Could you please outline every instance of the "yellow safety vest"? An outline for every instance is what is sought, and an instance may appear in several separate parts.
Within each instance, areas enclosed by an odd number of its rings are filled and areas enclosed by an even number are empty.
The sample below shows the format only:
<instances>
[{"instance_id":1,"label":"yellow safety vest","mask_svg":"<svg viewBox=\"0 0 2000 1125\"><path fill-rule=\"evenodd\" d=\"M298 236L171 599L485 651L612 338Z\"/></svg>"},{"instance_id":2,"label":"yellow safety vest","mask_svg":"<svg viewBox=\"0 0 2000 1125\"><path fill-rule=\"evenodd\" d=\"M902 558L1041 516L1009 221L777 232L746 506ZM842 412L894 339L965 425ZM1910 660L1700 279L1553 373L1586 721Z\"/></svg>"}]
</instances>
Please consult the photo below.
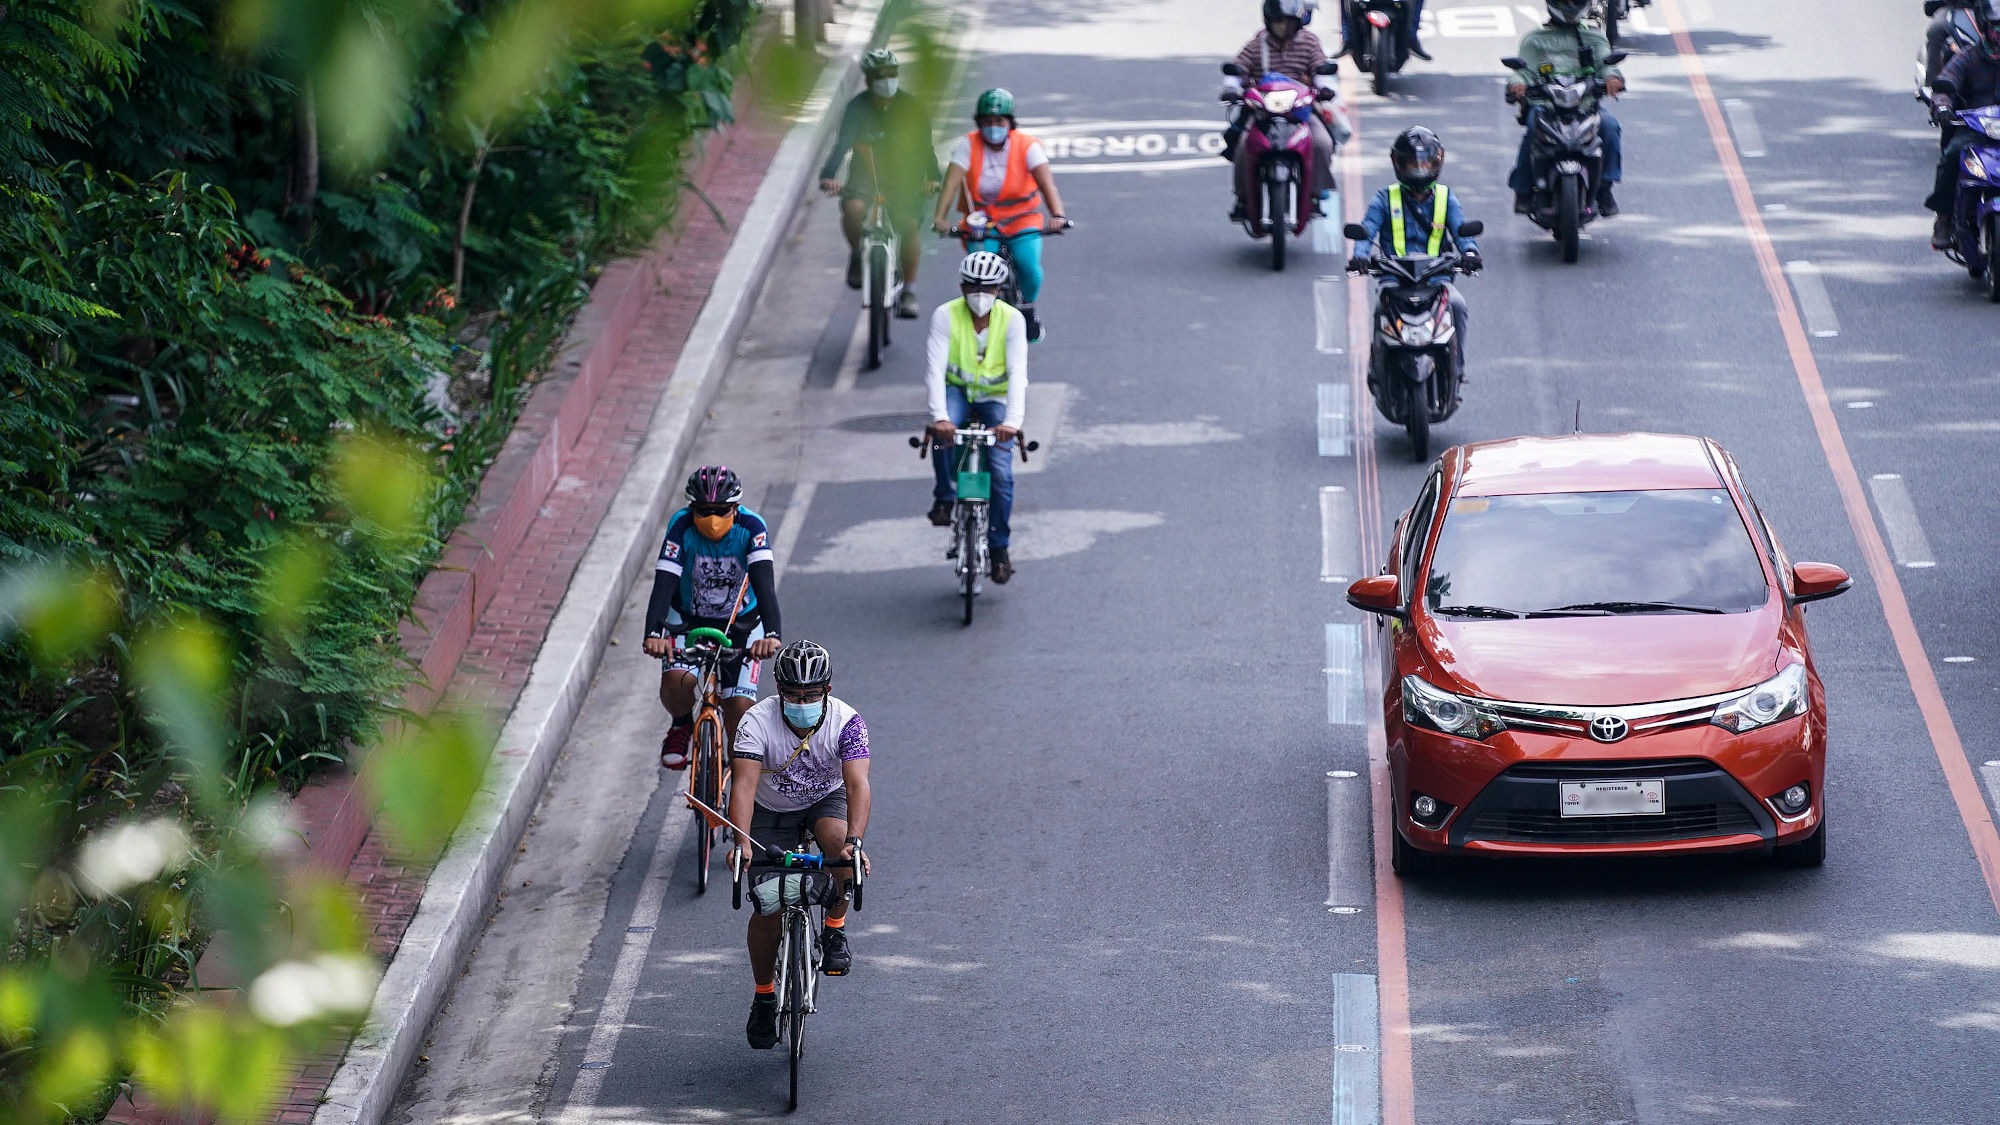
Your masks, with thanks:
<instances>
[{"instance_id":1,"label":"yellow safety vest","mask_svg":"<svg viewBox=\"0 0 2000 1125\"><path fill-rule=\"evenodd\" d=\"M1440 256L1447 224L1448 204L1448 188L1439 183L1433 190L1433 216L1430 228L1427 254L1430 258ZM1402 197L1402 185L1397 183L1389 186L1388 195L1392 225L1393 250L1397 257L1407 256L1405 215Z\"/></svg>"},{"instance_id":2,"label":"yellow safety vest","mask_svg":"<svg viewBox=\"0 0 2000 1125\"><path fill-rule=\"evenodd\" d=\"M990 314L985 349L981 350L972 315L961 297L947 304L951 333L945 377L949 383L965 388L969 399L980 400L1004 396L1008 391L1007 344L1008 329L1019 311L1004 301L996 301Z\"/></svg>"}]
</instances>

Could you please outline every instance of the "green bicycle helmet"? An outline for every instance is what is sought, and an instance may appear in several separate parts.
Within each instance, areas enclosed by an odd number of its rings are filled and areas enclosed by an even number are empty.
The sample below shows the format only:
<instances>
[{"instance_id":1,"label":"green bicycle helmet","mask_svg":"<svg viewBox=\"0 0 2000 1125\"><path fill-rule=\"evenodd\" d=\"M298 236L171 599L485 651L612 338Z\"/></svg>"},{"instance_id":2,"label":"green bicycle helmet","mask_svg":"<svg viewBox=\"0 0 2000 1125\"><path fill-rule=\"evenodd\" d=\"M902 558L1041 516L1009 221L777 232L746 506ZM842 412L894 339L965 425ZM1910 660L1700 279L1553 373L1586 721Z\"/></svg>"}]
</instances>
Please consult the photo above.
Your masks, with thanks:
<instances>
[{"instance_id":1,"label":"green bicycle helmet","mask_svg":"<svg viewBox=\"0 0 2000 1125\"><path fill-rule=\"evenodd\" d=\"M1015 113L1015 99L1011 92L1003 88L992 88L983 92L977 100L973 116L976 119L983 116L1006 116L1012 123Z\"/></svg>"},{"instance_id":2,"label":"green bicycle helmet","mask_svg":"<svg viewBox=\"0 0 2000 1125\"><path fill-rule=\"evenodd\" d=\"M894 52L886 48L876 48L867 52L862 59L861 68L864 75L871 78L885 72L893 72L899 70L899 60Z\"/></svg>"}]
</instances>

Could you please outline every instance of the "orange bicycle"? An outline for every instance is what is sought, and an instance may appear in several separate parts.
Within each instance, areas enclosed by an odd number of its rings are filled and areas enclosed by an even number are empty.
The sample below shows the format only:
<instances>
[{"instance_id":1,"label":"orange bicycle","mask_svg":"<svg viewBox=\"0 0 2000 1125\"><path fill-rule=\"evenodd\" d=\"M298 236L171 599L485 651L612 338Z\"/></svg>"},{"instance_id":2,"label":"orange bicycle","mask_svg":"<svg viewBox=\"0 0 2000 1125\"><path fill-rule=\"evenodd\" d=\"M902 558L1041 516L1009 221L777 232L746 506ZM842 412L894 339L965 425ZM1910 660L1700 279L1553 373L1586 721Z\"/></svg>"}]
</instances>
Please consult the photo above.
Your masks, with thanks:
<instances>
[{"instance_id":1,"label":"orange bicycle","mask_svg":"<svg viewBox=\"0 0 2000 1125\"><path fill-rule=\"evenodd\" d=\"M730 774L726 728L722 712L721 670L735 652L729 636L724 630L702 627L689 630L680 658L695 666L697 680L695 696L697 701L688 786L683 794L694 817L698 851L697 894L705 893L717 830L725 825L721 817L708 810L727 809ZM746 652L740 658L752 659Z\"/></svg>"}]
</instances>

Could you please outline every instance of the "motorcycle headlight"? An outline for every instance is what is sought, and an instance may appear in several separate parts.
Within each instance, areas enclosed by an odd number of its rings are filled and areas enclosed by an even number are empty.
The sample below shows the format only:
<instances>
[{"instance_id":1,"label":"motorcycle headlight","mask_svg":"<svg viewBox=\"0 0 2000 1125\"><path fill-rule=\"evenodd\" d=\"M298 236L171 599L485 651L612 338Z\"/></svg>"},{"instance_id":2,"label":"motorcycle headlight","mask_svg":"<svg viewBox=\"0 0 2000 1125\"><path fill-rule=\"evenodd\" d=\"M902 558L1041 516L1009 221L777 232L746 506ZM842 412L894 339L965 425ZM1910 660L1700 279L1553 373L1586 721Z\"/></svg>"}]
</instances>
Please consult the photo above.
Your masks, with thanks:
<instances>
[{"instance_id":1,"label":"motorcycle headlight","mask_svg":"<svg viewBox=\"0 0 2000 1125\"><path fill-rule=\"evenodd\" d=\"M1434 341L1435 331L1432 325L1427 322L1405 321L1402 326L1400 338L1404 345L1414 347L1428 346Z\"/></svg>"},{"instance_id":2,"label":"motorcycle headlight","mask_svg":"<svg viewBox=\"0 0 2000 1125\"><path fill-rule=\"evenodd\" d=\"M1405 720L1418 726L1469 739L1482 740L1508 728L1499 716L1479 701L1444 691L1415 675L1408 675L1402 681Z\"/></svg>"},{"instance_id":3,"label":"motorcycle headlight","mask_svg":"<svg viewBox=\"0 0 2000 1125\"><path fill-rule=\"evenodd\" d=\"M1289 114L1298 103L1298 94L1296 90L1284 89L1269 91L1263 95L1264 107L1274 115Z\"/></svg>"},{"instance_id":4,"label":"motorcycle headlight","mask_svg":"<svg viewBox=\"0 0 2000 1125\"><path fill-rule=\"evenodd\" d=\"M1984 181L1990 179L1982 162L1974 152L1968 151L1963 154L1961 166L1963 172L1969 176Z\"/></svg>"},{"instance_id":5,"label":"motorcycle headlight","mask_svg":"<svg viewBox=\"0 0 2000 1125\"><path fill-rule=\"evenodd\" d=\"M1742 733L1803 714L1807 703L1807 680L1805 666L1800 663L1791 665L1772 678L1747 690L1718 708L1710 721L1714 724L1737 733Z\"/></svg>"}]
</instances>

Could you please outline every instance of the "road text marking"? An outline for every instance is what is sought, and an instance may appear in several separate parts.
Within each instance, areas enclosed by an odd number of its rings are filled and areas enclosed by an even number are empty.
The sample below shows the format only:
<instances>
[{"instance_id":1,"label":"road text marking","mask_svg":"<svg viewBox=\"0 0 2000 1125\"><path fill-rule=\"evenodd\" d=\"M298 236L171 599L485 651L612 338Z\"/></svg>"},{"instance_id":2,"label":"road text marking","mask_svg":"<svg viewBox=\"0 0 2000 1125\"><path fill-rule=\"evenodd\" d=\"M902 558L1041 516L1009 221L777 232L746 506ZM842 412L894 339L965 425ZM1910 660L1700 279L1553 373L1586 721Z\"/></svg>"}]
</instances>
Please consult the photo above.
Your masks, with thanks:
<instances>
[{"instance_id":1,"label":"road text marking","mask_svg":"<svg viewBox=\"0 0 2000 1125\"><path fill-rule=\"evenodd\" d=\"M1926 569L1936 566L1933 552L1921 525L1913 502L1901 476L1897 474L1874 474L1869 483L1897 564L1910 569Z\"/></svg>"}]
</instances>

